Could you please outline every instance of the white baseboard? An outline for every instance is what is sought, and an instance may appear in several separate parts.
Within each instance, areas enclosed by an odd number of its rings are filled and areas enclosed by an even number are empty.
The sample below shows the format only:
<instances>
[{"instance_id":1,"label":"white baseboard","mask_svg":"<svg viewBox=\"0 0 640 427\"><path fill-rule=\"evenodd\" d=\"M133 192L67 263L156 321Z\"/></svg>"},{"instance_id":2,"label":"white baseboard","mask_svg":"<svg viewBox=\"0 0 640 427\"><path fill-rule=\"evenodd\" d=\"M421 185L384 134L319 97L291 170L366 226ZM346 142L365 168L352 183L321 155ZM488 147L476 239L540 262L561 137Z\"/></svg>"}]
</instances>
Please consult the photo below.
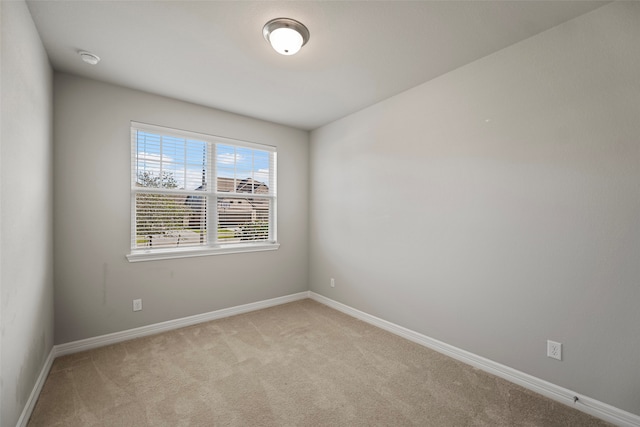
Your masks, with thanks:
<instances>
[{"instance_id":1,"label":"white baseboard","mask_svg":"<svg viewBox=\"0 0 640 427\"><path fill-rule=\"evenodd\" d=\"M309 290L309 297L314 300L363 321L453 358L467 364L497 376L559 402L614 424L626 427L640 427L640 416L630 413L594 399L580 394L488 359L458 348L395 324L363 312Z\"/></svg>"},{"instance_id":2,"label":"white baseboard","mask_svg":"<svg viewBox=\"0 0 640 427\"><path fill-rule=\"evenodd\" d=\"M32 413L50 370L55 358L55 345L51 350L38 377L31 393L27 401L20 417L17 423L17 427L25 427L28 423L30 417Z\"/></svg>"},{"instance_id":3,"label":"white baseboard","mask_svg":"<svg viewBox=\"0 0 640 427\"><path fill-rule=\"evenodd\" d=\"M232 316L279 305L307 298L309 298L309 291L306 291L298 293L224 309L154 324L118 332L85 339L54 346L56 357L88 350L133 339L156 334L209 321Z\"/></svg>"}]
</instances>

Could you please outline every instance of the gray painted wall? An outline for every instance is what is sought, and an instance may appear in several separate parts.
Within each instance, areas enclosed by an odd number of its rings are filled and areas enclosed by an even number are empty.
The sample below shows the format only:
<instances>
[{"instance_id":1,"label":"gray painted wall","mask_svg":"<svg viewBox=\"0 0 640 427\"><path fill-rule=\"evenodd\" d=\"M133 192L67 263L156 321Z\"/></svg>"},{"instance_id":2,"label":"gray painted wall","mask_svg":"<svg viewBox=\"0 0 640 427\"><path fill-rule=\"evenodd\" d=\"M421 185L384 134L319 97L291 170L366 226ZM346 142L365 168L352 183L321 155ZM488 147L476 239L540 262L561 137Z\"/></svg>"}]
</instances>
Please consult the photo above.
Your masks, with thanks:
<instances>
[{"instance_id":1,"label":"gray painted wall","mask_svg":"<svg viewBox=\"0 0 640 427\"><path fill-rule=\"evenodd\" d=\"M52 71L40 39L24 1L9 2L3 0L0 4L1 16L1 86L0 209L0 379L0 426L16 425L53 345L53 265L52 242L53 237L52 210Z\"/></svg>"},{"instance_id":2,"label":"gray painted wall","mask_svg":"<svg viewBox=\"0 0 640 427\"><path fill-rule=\"evenodd\" d=\"M311 290L371 314L625 410L640 415L640 259L640 2L616 2L468 65L348 117L311 132L310 231L310 284ZM560 362L546 357L546 339L563 342L564 360ZM336 277L336 288L329 288L330 277Z\"/></svg>"},{"instance_id":3,"label":"gray painted wall","mask_svg":"<svg viewBox=\"0 0 640 427\"><path fill-rule=\"evenodd\" d=\"M56 344L63 343L308 290L308 133L283 126L65 74L56 74L54 78L55 185L54 192ZM130 120L278 146L278 234L280 249L275 251L132 263L124 258L130 248ZM133 313L131 301L136 298L143 298L143 311Z\"/></svg>"}]
</instances>

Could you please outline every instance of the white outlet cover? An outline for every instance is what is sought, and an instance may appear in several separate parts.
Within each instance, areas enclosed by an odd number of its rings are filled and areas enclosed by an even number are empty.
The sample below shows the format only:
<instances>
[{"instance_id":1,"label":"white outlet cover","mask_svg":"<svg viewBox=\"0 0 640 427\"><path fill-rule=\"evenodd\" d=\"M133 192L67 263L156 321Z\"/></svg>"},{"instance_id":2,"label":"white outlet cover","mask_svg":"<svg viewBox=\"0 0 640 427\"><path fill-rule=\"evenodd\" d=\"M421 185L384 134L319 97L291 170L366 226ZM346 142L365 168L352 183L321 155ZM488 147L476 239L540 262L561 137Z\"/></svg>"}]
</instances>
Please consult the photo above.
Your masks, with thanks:
<instances>
[{"instance_id":1,"label":"white outlet cover","mask_svg":"<svg viewBox=\"0 0 640 427\"><path fill-rule=\"evenodd\" d=\"M547 342L547 356L558 360L562 360L562 343L557 342L549 340Z\"/></svg>"},{"instance_id":2,"label":"white outlet cover","mask_svg":"<svg viewBox=\"0 0 640 427\"><path fill-rule=\"evenodd\" d=\"M141 311L142 309L142 300L140 299L136 299L134 300L133 301L133 311Z\"/></svg>"}]
</instances>

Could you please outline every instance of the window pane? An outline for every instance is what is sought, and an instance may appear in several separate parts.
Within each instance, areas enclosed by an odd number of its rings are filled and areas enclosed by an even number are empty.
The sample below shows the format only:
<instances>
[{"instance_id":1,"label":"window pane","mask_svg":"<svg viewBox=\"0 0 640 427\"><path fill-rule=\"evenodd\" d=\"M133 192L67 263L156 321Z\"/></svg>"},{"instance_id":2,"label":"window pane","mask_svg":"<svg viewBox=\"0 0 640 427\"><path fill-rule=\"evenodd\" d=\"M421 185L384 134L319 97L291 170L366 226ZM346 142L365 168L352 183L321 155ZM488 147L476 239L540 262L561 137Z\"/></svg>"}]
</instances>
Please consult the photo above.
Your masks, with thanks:
<instances>
[{"instance_id":1,"label":"window pane","mask_svg":"<svg viewBox=\"0 0 640 427\"><path fill-rule=\"evenodd\" d=\"M270 200L266 199L234 197L220 197L217 202L218 214L218 238L221 243L226 243L246 241L264 241L269 239Z\"/></svg>"},{"instance_id":2,"label":"window pane","mask_svg":"<svg viewBox=\"0 0 640 427\"><path fill-rule=\"evenodd\" d=\"M207 170L208 146L206 142L190 140L186 142L186 188L188 190L201 190L206 189Z\"/></svg>"},{"instance_id":3,"label":"window pane","mask_svg":"<svg viewBox=\"0 0 640 427\"><path fill-rule=\"evenodd\" d=\"M135 198L136 220L136 232L134 248L165 248L187 246L202 245L206 244L206 198L202 196L192 196L172 195L145 193L138 193Z\"/></svg>"},{"instance_id":4,"label":"window pane","mask_svg":"<svg viewBox=\"0 0 640 427\"><path fill-rule=\"evenodd\" d=\"M272 186L270 182L270 174L271 166L270 162L271 160L270 153L265 151L254 150L254 170L253 179L257 181L265 184L267 188L271 188Z\"/></svg>"},{"instance_id":5,"label":"window pane","mask_svg":"<svg viewBox=\"0 0 640 427\"><path fill-rule=\"evenodd\" d=\"M135 155L135 173L136 185L151 188L161 188L161 136L139 131L137 137Z\"/></svg>"},{"instance_id":6,"label":"window pane","mask_svg":"<svg viewBox=\"0 0 640 427\"><path fill-rule=\"evenodd\" d=\"M235 186L234 179L235 181L235 174L236 152L235 147L227 145L219 144L218 143L216 151L216 172L219 186L217 191L234 192ZM219 178L226 178L222 186Z\"/></svg>"},{"instance_id":7,"label":"window pane","mask_svg":"<svg viewBox=\"0 0 640 427\"><path fill-rule=\"evenodd\" d=\"M151 188L161 188L185 190L203 189L206 181L208 146L207 142L189 140L182 138L154 134L138 130L136 137L135 166L135 173L136 185Z\"/></svg>"},{"instance_id":8,"label":"window pane","mask_svg":"<svg viewBox=\"0 0 640 427\"><path fill-rule=\"evenodd\" d=\"M217 148L216 168L218 192L252 193L269 194L271 163L273 158L269 152L255 149L219 144Z\"/></svg>"}]
</instances>

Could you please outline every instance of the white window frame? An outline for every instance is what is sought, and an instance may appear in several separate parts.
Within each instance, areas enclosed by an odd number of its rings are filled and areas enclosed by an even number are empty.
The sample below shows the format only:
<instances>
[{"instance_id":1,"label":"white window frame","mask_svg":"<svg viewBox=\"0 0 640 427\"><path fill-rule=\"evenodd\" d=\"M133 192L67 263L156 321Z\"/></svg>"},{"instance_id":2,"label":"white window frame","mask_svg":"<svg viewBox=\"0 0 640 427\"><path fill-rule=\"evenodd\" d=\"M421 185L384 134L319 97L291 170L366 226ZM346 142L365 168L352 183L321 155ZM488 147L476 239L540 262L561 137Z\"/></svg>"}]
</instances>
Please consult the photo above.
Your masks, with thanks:
<instances>
[{"instance_id":1,"label":"white window frame","mask_svg":"<svg viewBox=\"0 0 640 427\"><path fill-rule=\"evenodd\" d=\"M130 262L148 261L238 253L277 250L280 246L277 240L277 152L276 147L262 144L188 131L131 121L131 216L131 227L130 231L131 243L130 253L125 256ZM136 186L136 169L134 155L136 151L137 131L144 131L165 136L184 138L206 142L210 147L208 160L207 182L212 183L211 189L196 192L198 196L206 197L207 207L207 240L206 245L200 246L142 249L133 247L136 239L136 193L149 192L149 188ZM240 198L244 195L240 193L217 192L216 149L218 145L223 145L255 149L268 152L273 156L269 170L270 191L268 195L251 194L251 197L270 199L269 220L269 236L267 240L258 242L224 243L219 242L217 238L218 207L217 198L236 197ZM154 188L151 192L159 194L190 194L186 191Z\"/></svg>"}]
</instances>

